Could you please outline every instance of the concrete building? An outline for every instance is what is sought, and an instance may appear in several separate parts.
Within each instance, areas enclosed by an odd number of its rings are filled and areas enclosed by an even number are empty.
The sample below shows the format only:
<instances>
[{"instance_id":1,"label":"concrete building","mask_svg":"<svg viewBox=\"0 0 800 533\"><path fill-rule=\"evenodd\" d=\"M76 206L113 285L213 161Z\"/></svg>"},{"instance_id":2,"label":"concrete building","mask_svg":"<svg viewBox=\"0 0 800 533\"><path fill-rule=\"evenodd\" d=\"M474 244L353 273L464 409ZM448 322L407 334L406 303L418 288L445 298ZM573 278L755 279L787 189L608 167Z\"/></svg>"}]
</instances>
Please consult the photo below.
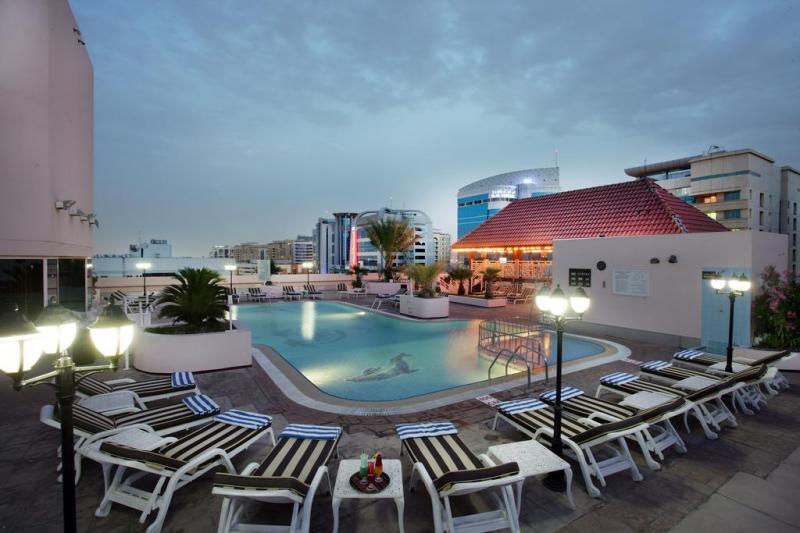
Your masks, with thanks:
<instances>
[{"instance_id":1,"label":"concrete building","mask_svg":"<svg viewBox=\"0 0 800 533\"><path fill-rule=\"evenodd\" d=\"M339 273L346 272L351 266L350 255L354 246L353 231L353 224L359 213L345 212L334 213L333 218L319 218L313 232L312 238L314 245L314 260L320 273Z\"/></svg>"},{"instance_id":2,"label":"concrete building","mask_svg":"<svg viewBox=\"0 0 800 533\"><path fill-rule=\"evenodd\" d=\"M371 222L389 219L401 220L406 222L415 230L416 240L413 246L403 254L397 254L393 263L394 268L406 264L430 264L435 261L436 253L431 220L424 212L416 210L382 208L377 210L361 212L355 219L355 232L357 236L357 249L351 257L351 262L356 262L371 271L379 271L383 265L383 260L380 253L372 244L367 236L365 229Z\"/></svg>"},{"instance_id":3,"label":"concrete building","mask_svg":"<svg viewBox=\"0 0 800 533\"><path fill-rule=\"evenodd\" d=\"M703 154L625 169L626 174L639 178L648 177L658 181L659 185L688 202L732 230L748 230L789 234L789 262L791 267L796 269L797 263L796 251L792 258L796 240L796 229L792 229L794 207L800 200L797 171L791 167L778 167L771 157L751 149L728 151L713 147Z\"/></svg>"},{"instance_id":4,"label":"concrete building","mask_svg":"<svg viewBox=\"0 0 800 533\"><path fill-rule=\"evenodd\" d=\"M439 262L443 262L449 264L451 260L451 234L442 231L434 229L432 234L434 242L434 261Z\"/></svg>"},{"instance_id":5,"label":"concrete building","mask_svg":"<svg viewBox=\"0 0 800 533\"><path fill-rule=\"evenodd\" d=\"M92 229L98 224L93 207L93 68L77 23L66 0L31 0L0 3L0 176L3 182L0 197L0 306L17 304L30 319L35 319L51 296L72 310L85 311L87 306L87 258L92 255Z\"/></svg>"},{"instance_id":6,"label":"concrete building","mask_svg":"<svg viewBox=\"0 0 800 533\"><path fill-rule=\"evenodd\" d=\"M526 198L544 195L560 191L559 176L559 167L520 170L493 176L476 181L459 189L457 196L458 239L462 238L479 225L493 216L516 199Z\"/></svg>"},{"instance_id":7,"label":"concrete building","mask_svg":"<svg viewBox=\"0 0 800 533\"><path fill-rule=\"evenodd\" d=\"M97 256L92 259L92 270L98 278L131 277L140 277L143 272L136 267L137 263L146 262L151 265L146 272L147 277L156 276L170 276L184 268L208 268L216 271L225 278L228 274L224 265L233 263L232 259L197 257L158 257L144 258L125 255L127 256Z\"/></svg>"},{"instance_id":8,"label":"concrete building","mask_svg":"<svg viewBox=\"0 0 800 533\"><path fill-rule=\"evenodd\" d=\"M305 262L314 262L314 243L311 236L298 236L296 240L292 241L292 265L301 265Z\"/></svg>"},{"instance_id":9,"label":"concrete building","mask_svg":"<svg viewBox=\"0 0 800 533\"><path fill-rule=\"evenodd\" d=\"M150 239L150 241L142 243L129 245L129 252L125 255L128 257L134 257L147 258L172 257L172 245L165 239Z\"/></svg>"}]
</instances>

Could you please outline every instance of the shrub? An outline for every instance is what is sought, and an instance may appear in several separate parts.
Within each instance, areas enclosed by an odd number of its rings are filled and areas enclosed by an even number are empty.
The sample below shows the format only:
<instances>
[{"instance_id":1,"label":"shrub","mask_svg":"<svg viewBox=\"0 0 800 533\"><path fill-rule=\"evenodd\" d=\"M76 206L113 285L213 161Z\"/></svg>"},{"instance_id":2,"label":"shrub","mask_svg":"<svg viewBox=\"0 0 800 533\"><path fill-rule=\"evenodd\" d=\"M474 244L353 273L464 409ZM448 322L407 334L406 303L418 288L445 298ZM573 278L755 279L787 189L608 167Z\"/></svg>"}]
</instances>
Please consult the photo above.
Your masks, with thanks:
<instances>
[{"instance_id":1,"label":"shrub","mask_svg":"<svg viewBox=\"0 0 800 533\"><path fill-rule=\"evenodd\" d=\"M782 276L771 266L765 269L761 276L761 293L753 299L754 330L755 344L759 346L780 349L796 349L800 348L800 286L800 279L796 273L787 270Z\"/></svg>"},{"instance_id":2,"label":"shrub","mask_svg":"<svg viewBox=\"0 0 800 533\"><path fill-rule=\"evenodd\" d=\"M160 307L159 318L171 318L175 327L173 331L164 330L165 332L186 333L202 333L223 330L225 325L225 313L227 309L225 288L221 285L223 281L215 271L205 268L198 269L184 268L173 276L178 282L165 288L156 304Z\"/></svg>"}]
</instances>

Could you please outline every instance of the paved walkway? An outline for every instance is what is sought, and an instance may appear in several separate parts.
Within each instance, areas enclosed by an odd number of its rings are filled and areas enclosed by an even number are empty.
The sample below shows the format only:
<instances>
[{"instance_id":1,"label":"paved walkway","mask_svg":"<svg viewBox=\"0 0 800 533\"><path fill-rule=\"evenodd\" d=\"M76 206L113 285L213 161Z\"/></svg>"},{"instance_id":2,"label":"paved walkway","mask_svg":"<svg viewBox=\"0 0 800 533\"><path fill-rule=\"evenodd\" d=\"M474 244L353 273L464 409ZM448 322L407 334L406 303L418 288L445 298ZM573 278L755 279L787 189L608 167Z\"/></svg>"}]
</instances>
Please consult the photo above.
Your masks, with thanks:
<instances>
[{"instance_id":1,"label":"paved walkway","mask_svg":"<svg viewBox=\"0 0 800 533\"><path fill-rule=\"evenodd\" d=\"M718 440L706 440L695 425L691 434L681 430L689 450L685 455L668 452L659 472L640 466L645 479L635 483L626 473L611 475L600 499L589 498L578 475L574 487L577 510L570 509L564 496L545 490L537 480L528 480L523 493L521 525L525 532L575 531L668 531L675 526L682 531L789 530L797 527L800 431L800 376L794 375L792 389L782 392L757 416L740 416L740 427L724 429ZM458 425L461 435L471 449L480 453L493 444L521 440L524 436L507 425L493 430L488 429L495 410L474 399L418 414L393 417L361 417L336 415L313 410L288 399L256 365L250 368L197 375L202 390L216 399L223 409L236 407L272 414L278 432L289 422L341 425L345 431L340 450L342 458L356 457L362 450L381 450L387 458L397 457L401 447L392 426L402 421L449 419ZM38 422L39 407L54 400L52 390L42 387L15 393L4 378L0 391L0 404L5 408L0 423L0 531L60 532L61 516L61 487L55 480L57 433ZM173 500L164 532L216 532L221 500L211 495L211 477L205 477L180 490ZM115 505L106 518L93 517L102 494L102 479L99 468L89 463L77 488L79 532L141 532L137 513ZM391 502L345 502L341 506L340 532L395 531L396 511ZM405 523L407 532L430 532L432 524L430 501L424 490L411 491L405 486ZM610 371L635 371L633 364L620 361L569 375L568 384L593 392L599 376ZM314 501L312 532L332 530L331 495L321 493ZM667 358L674 347L609 339L626 344L638 360ZM287 517L287 508L258 504L248 511L254 520ZM234 460L237 468L264 457L268 450L266 443L258 443ZM486 499L467 496L456 501L456 514L486 508ZM525 390L513 390L495 395L501 399L524 396ZM112 376L148 377L131 370ZM545 383L536 383L533 395L546 388ZM410 474L410 464L404 459L404 474ZM337 474L337 463L331 464L331 475ZM635 454L638 463L643 466L642 456Z\"/></svg>"}]
</instances>

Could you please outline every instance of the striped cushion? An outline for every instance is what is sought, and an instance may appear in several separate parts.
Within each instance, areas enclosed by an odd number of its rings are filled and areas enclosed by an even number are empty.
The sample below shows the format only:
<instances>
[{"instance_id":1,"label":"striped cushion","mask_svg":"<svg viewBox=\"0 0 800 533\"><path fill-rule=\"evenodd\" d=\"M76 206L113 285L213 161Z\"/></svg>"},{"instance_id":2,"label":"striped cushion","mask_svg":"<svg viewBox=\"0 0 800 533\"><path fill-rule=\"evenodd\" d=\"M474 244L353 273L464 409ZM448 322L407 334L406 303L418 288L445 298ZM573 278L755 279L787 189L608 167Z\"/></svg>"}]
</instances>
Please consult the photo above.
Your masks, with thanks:
<instances>
[{"instance_id":1,"label":"striped cushion","mask_svg":"<svg viewBox=\"0 0 800 533\"><path fill-rule=\"evenodd\" d=\"M564 401L584 394L583 390L573 387L561 387L561 400ZM547 402L554 402L556 399L556 389L547 391L540 394L539 398Z\"/></svg>"},{"instance_id":2,"label":"striped cushion","mask_svg":"<svg viewBox=\"0 0 800 533\"><path fill-rule=\"evenodd\" d=\"M448 421L440 422L418 423L397 424L395 429L401 439L442 436L447 435L452 435L458 432L454 424Z\"/></svg>"},{"instance_id":3,"label":"striped cushion","mask_svg":"<svg viewBox=\"0 0 800 533\"><path fill-rule=\"evenodd\" d=\"M636 410L628 407L618 405L618 404L595 398L585 395L576 397L563 401L562 405L565 410L582 417L587 417L594 413L602 413L618 419L624 419L636 414Z\"/></svg>"},{"instance_id":4,"label":"striped cushion","mask_svg":"<svg viewBox=\"0 0 800 533\"><path fill-rule=\"evenodd\" d=\"M107 416L83 406L79 404L73 404L73 423L74 427L88 433L92 434L113 429L115 428L115 423L113 419ZM56 409L57 417L59 411Z\"/></svg>"},{"instance_id":5,"label":"striped cushion","mask_svg":"<svg viewBox=\"0 0 800 533\"><path fill-rule=\"evenodd\" d=\"M646 370L657 370L670 367L672 366L672 363L665 361L657 360L646 362L640 364L640 368Z\"/></svg>"},{"instance_id":6,"label":"striped cushion","mask_svg":"<svg viewBox=\"0 0 800 533\"><path fill-rule=\"evenodd\" d=\"M314 440L338 440L342 431L341 427L301 424L288 424L279 435L279 438L313 439Z\"/></svg>"},{"instance_id":7,"label":"striped cushion","mask_svg":"<svg viewBox=\"0 0 800 533\"><path fill-rule=\"evenodd\" d=\"M636 379L631 381L620 383L616 383L604 382L604 385L617 390L631 394L644 391L657 392L678 396L686 396L687 393L678 389L644 380L640 379Z\"/></svg>"},{"instance_id":8,"label":"striped cushion","mask_svg":"<svg viewBox=\"0 0 800 533\"><path fill-rule=\"evenodd\" d=\"M117 427L122 427L137 424L146 424L150 426L155 430L159 430L184 424L203 419L208 418L211 414L196 414L182 402L179 402L174 404L154 409L150 409L131 414L121 415L113 418Z\"/></svg>"},{"instance_id":9,"label":"striped cushion","mask_svg":"<svg viewBox=\"0 0 800 533\"><path fill-rule=\"evenodd\" d=\"M238 447L259 436L266 431L266 427L258 430L214 422L203 426L187 434L178 440L169 444L157 451L149 451L139 450L122 445L105 442L101 445L100 450L120 458L139 461L164 468L174 470L181 467L202 453L211 449L218 448L230 453Z\"/></svg>"},{"instance_id":10,"label":"striped cushion","mask_svg":"<svg viewBox=\"0 0 800 533\"><path fill-rule=\"evenodd\" d=\"M496 407L500 411L507 414L514 414L531 411L544 408L547 405L540 400L532 398L526 398L528 399L513 400L499 403Z\"/></svg>"},{"instance_id":11,"label":"striped cushion","mask_svg":"<svg viewBox=\"0 0 800 533\"><path fill-rule=\"evenodd\" d=\"M90 376L88 376L80 379L76 384L77 390L85 394L92 396L111 392L114 390L113 387L101 381Z\"/></svg>"},{"instance_id":12,"label":"striped cushion","mask_svg":"<svg viewBox=\"0 0 800 533\"><path fill-rule=\"evenodd\" d=\"M660 376L668 379L681 380L691 377L700 376L709 379L718 379L717 377L702 371L687 369L676 367L666 367L658 369L646 368L644 366L640 369L645 373Z\"/></svg>"},{"instance_id":13,"label":"striped cushion","mask_svg":"<svg viewBox=\"0 0 800 533\"><path fill-rule=\"evenodd\" d=\"M620 372L616 372L609 374L605 375L600 378L601 383L607 385L616 385L632 381L639 379L636 375L628 373Z\"/></svg>"},{"instance_id":14,"label":"striped cushion","mask_svg":"<svg viewBox=\"0 0 800 533\"><path fill-rule=\"evenodd\" d=\"M140 396L145 397L171 393L180 390L187 390L195 388L194 384L177 387L172 387L172 378L168 376L139 382L119 384L114 386L114 390L129 390L135 392Z\"/></svg>"},{"instance_id":15,"label":"striped cushion","mask_svg":"<svg viewBox=\"0 0 800 533\"><path fill-rule=\"evenodd\" d=\"M578 444L589 442L609 433L626 429L642 423L641 417L635 415L616 422L605 423L591 428L586 427L569 417L562 417L561 431L562 437L567 438ZM549 409L514 415L509 418L526 429L531 436L541 428L554 428L554 410ZM540 435L547 441L551 440L548 435Z\"/></svg>"},{"instance_id":16,"label":"striped cushion","mask_svg":"<svg viewBox=\"0 0 800 533\"><path fill-rule=\"evenodd\" d=\"M677 352L673 354L673 358L681 360L685 360L690 361L705 354L702 350L694 349L688 349Z\"/></svg>"},{"instance_id":17,"label":"striped cushion","mask_svg":"<svg viewBox=\"0 0 800 533\"><path fill-rule=\"evenodd\" d=\"M456 434L434 437L409 438L402 441L404 447L414 461L422 463L433 480L433 484L437 491L446 491L455 483L464 483L491 480L518 474L519 470L517 463L507 463L492 467L485 467Z\"/></svg>"},{"instance_id":18,"label":"striped cushion","mask_svg":"<svg viewBox=\"0 0 800 533\"><path fill-rule=\"evenodd\" d=\"M221 473L216 474L214 480L215 485L223 487L230 487L244 489L289 490L303 497L308 493L312 480L319 468L327 463L336 448L338 440L280 438L275 446L257 469L249 476Z\"/></svg>"}]
</instances>

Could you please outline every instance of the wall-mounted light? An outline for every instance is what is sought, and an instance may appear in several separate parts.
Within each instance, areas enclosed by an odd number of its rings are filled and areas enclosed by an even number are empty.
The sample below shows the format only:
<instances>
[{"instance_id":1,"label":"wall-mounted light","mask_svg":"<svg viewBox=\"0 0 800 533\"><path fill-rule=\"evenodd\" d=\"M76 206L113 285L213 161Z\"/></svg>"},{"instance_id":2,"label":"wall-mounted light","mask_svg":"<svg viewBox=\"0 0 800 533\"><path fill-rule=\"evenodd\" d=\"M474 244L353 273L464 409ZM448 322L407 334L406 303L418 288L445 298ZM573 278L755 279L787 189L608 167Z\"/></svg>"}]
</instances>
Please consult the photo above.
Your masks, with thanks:
<instances>
[{"instance_id":1,"label":"wall-mounted light","mask_svg":"<svg viewBox=\"0 0 800 533\"><path fill-rule=\"evenodd\" d=\"M77 201L71 200L57 200L59 201L55 201L55 209L60 210L66 210L73 206L76 202Z\"/></svg>"},{"instance_id":2,"label":"wall-mounted light","mask_svg":"<svg viewBox=\"0 0 800 533\"><path fill-rule=\"evenodd\" d=\"M656 257L654 257L650 259L650 264L659 264L660 262L660 260Z\"/></svg>"},{"instance_id":3,"label":"wall-mounted light","mask_svg":"<svg viewBox=\"0 0 800 533\"><path fill-rule=\"evenodd\" d=\"M672 264L676 264L678 261L677 257L673 254L674 255L670 255L668 259L668 262Z\"/></svg>"}]
</instances>

